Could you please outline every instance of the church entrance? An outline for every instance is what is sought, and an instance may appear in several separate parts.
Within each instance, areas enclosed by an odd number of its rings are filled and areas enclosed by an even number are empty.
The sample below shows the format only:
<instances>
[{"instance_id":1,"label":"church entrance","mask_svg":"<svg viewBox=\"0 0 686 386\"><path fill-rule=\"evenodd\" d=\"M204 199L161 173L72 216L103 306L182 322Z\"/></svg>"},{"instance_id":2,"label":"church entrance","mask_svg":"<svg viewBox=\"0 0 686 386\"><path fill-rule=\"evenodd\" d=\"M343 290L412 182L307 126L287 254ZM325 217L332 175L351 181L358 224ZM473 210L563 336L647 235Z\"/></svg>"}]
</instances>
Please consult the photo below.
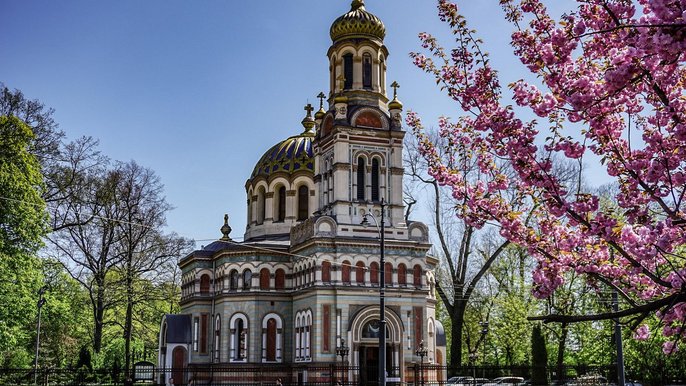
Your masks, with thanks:
<instances>
[{"instance_id":1,"label":"church entrance","mask_svg":"<svg viewBox=\"0 0 686 386\"><path fill-rule=\"evenodd\" d=\"M365 386L377 386L379 382L378 362L379 358L379 350L378 346L360 346L359 351L359 375L360 385ZM388 369L392 368L392 361L393 353L391 345L387 345L386 354L386 363L387 375L388 373Z\"/></svg>"},{"instance_id":2,"label":"church entrance","mask_svg":"<svg viewBox=\"0 0 686 386\"><path fill-rule=\"evenodd\" d=\"M180 346L176 346L172 352L172 362L171 383L174 385L182 385L186 383L186 373L185 373L187 365L187 354L185 348Z\"/></svg>"}]
</instances>

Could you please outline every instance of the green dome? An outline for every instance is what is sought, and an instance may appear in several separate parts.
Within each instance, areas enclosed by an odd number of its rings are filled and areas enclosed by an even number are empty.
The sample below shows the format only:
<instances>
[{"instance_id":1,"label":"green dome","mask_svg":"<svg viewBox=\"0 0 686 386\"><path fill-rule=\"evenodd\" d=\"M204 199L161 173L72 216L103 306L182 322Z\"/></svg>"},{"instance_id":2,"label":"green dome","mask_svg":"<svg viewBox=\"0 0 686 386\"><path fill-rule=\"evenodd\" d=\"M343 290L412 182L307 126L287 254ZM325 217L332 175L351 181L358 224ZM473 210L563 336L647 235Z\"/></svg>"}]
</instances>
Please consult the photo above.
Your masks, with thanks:
<instances>
[{"instance_id":1,"label":"green dome","mask_svg":"<svg viewBox=\"0 0 686 386\"><path fill-rule=\"evenodd\" d=\"M279 172L284 172L292 174L298 171L305 171L314 172L314 158L312 146L312 141L315 135L310 131L306 131L298 135L290 137L278 143L265 152L256 165L252 173L251 178L259 176L269 177L272 174Z\"/></svg>"},{"instance_id":2,"label":"green dome","mask_svg":"<svg viewBox=\"0 0 686 386\"><path fill-rule=\"evenodd\" d=\"M363 0L353 0L350 11L335 20L330 29L330 35L333 43L343 38L362 37L371 37L383 40L385 36L385 27L382 21L376 16L366 11Z\"/></svg>"}]
</instances>

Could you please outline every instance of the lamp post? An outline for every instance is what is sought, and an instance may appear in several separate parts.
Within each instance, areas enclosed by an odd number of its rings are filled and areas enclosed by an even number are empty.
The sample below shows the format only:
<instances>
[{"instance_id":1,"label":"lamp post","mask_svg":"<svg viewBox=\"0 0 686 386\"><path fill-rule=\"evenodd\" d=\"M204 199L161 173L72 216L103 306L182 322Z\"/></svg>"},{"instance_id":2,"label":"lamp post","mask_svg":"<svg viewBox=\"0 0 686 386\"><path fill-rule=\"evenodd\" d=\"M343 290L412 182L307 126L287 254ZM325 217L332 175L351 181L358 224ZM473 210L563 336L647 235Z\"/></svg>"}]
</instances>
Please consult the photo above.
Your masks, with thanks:
<instances>
[{"instance_id":1,"label":"lamp post","mask_svg":"<svg viewBox=\"0 0 686 386\"><path fill-rule=\"evenodd\" d=\"M415 350L416 355L420 357L420 375L421 385L424 386L424 376L423 361L425 356L427 355L428 351L424 344L424 343L423 339L420 343L419 347Z\"/></svg>"},{"instance_id":2,"label":"lamp post","mask_svg":"<svg viewBox=\"0 0 686 386\"><path fill-rule=\"evenodd\" d=\"M43 286L38 290L39 299L37 303L38 313L36 331L37 329L36 337L36 341L34 363L34 384L37 383L37 373L39 353L40 338L41 320L41 314L42 306L45 304L46 300L44 297L44 295L47 289L47 286Z\"/></svg>"},{"instance_id":3,"label":"lamp post","mask_svg":"<svg viewBox=\"0 0 686 386\"><path fill-rule=\"evenodd\" d=\"M345 340L341 337L339 346L336 349L337 356L340 356L341 358L342 365L344 365L345 358L348 354L349 352L349 347L345 345ZM342 370L343 379L345 382L345 370Z\"/></svg>"},{"instance_id":4,"label":"lamp post","mask_svg":"<svg viewBox=\"0 0 686 386\"><path fill-rule=\"evenodd\" d=\"M482 376L485 377L485 367L487 351L486 342L486 337L489 330L489 324L488 320L483 322L479 322L479 326L480 325L482 329L481 330L482 339L484 343L483 355L482 370Z\"/></svg>"},{"instance_id":5,"label":"lamp post","mask_svg":"<svg viewBox=\"0 0 686 386\"><path fill-rule=\"evenodd\" d=\"M472 380L473 382L476 378L476 374L475 363L477 358L477 354L476 351L473 351L469 353L469 359L471 363L472 371Z\"/></svg>"},{"instance_id":6,"label":"lamp post","mask_svg":"<svg viewBox=\"0 0 686 386\"><path fill-rule=\"evenodd\" d=\"M379 382L379 386L386 386L386 331L385 308L385 235L385 209L386 205L384 199L381 199L380 205L381 211L381 217L379 223L372 213L364 214L362 224L366 228L369 224L368 218L371 217L379 229L380 237L380 261L379 304L380 308L379 358L378 364Z\"/></svg>"}]
</instances>

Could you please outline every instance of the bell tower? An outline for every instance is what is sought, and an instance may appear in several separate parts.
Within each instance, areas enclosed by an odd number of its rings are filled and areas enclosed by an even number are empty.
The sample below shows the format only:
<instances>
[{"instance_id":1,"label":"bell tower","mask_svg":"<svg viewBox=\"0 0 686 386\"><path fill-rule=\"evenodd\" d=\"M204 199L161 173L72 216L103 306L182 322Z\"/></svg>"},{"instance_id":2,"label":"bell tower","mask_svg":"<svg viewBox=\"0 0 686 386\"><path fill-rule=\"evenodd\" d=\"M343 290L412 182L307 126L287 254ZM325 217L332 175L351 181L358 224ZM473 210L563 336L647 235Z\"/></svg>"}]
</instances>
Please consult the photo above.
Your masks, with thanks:
<instances>
[{"instance_id":1,"label":"bell tower","mask_svg":"<svg viewBox=\"0 0 686 386\"><path fill-rule=\"evenodd\" d=\"M389 53L383 42L385 35L385 27L382 21L376 16L366 11L364 0L354 0L351 6L351 10L334 21L330 29L330 36L333 43L328 52L330 75L330 98L340 94L347 95L349 103L361 103L384 108L388 100L386 96L386 59Z\"/></svg>"},{"instance_id":2,"label":"bell tower","mask_svg":"<svg viewBox=\"0 0 686 386\"><path fill-rule=\"evenodd\" d=\"M320 93L320 108L315 115L317 131L313 146L315 157L315 181L318 200L318 213L334 217L339 224L359 224L366 213L380 214L382 199L386 205L386 225L390 227L405 227L402 190L403 167L402 162L403 140L405 133L402 128L402 105L397 98L397 83L393 81L394 99L390 101L386 93L386 60L389 54L384 44L385 26L379 18L366 10L364 0L353 0L350 11L335 20L330 29L332 44L328 51L330 90L328 94ZM328 108L324 107L325 99L328 103Z\"/></svg>"}]
</instances>

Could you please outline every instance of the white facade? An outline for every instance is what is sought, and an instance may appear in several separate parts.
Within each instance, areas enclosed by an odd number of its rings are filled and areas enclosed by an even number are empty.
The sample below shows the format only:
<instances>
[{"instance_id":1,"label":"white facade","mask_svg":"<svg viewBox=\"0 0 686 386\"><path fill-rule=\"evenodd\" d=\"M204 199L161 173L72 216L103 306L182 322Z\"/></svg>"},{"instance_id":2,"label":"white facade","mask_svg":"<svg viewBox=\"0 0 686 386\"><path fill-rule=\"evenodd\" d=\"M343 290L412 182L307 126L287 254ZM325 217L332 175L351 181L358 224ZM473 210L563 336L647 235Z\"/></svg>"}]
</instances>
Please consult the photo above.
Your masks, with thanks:
<instances>
[{"instance_id":1,"label":"white facade","mask_svg":"<svg viewBox=\"0 0 686 386\"><path fill-rule=\"evenodd\" d=\"M428 255L428 228L420 222L404 222L402 154L403 150L402 105L395 96L390 102L386 95L386 60L389 52L383 44L385 28L379 19L365 10L363 1L354 0L351 11L337 19L331 27L332 45L328 51L331 75L327 109L320 93L321 109L312 116L310 107L301 133L276 144L262 156L245 185L248 223L243 243L231 241L226 216L221 239L181 259L182 281L181 311L190 334L178 334L163 322L160 349L169 353L172 343L162 343L165 336L185 336L189 364L258 365L332 364L338 361L336 349L344 341L351 351L344 361L358 369L349 377L367 382L372 375L364 371L378 356L379 285L380 269L386 272L387 371L403 376L406 365L417 361L415 351L422 340L430 350L428 358L432 363L445 364L445 337L436 316L433 271L438 261ZM381 211L384 206L385 267L379 267ZM164 366L173 367L171 356L166 354ZM371 228L361 225L365 217L372 222Z\"/></svg>"}]
</instances>

